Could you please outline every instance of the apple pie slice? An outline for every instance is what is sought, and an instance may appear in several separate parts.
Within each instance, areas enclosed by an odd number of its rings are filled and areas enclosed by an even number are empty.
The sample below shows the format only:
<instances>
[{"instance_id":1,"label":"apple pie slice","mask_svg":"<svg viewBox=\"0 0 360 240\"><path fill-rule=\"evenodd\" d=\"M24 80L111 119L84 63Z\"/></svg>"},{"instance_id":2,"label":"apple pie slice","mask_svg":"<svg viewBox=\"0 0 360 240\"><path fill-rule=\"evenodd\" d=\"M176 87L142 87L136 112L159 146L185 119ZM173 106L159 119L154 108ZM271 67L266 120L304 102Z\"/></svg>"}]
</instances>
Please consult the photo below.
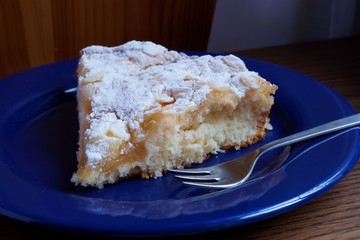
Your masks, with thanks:
<instances>
[{"instance_id":1,"label":"apple pie slice","mask_svg":"<svg viewBox=\"0 0 360 240\"><path fill-rule=\"evenodd\" d=\"M116 47L91 46L82 50L77 72L78 80L78 90L77 94L80 130L79 135L78 166L77 172L73 174L71 181L77 184L102 188L104 184L113 183L120 179L132 176L140 176L144 178L156 178L162 176L168 169L189 167L193 163L201 163L210 155L232 148L237 149L251 145L264 138L265 129L269 127L269 114L274 101L273 95L278 87L263 79L255 72L249 71L242 60L233 55L221 56L189 56L183 53L168 50L164 47L150 42L131 41Z\"/></svg>"}]
</instances>

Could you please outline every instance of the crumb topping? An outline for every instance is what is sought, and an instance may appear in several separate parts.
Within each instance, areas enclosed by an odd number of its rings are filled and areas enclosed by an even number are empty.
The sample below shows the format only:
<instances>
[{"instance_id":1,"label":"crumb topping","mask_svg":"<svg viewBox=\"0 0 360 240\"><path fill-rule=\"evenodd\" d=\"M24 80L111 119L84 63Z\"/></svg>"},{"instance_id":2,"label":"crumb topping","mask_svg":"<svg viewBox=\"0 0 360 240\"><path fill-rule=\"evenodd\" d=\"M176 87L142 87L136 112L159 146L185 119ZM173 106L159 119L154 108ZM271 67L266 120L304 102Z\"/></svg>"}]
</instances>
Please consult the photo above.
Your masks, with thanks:
<instances>
[{"instance_id":1,"label":"crumb topping","mask_svg":"<svg viewBox=\"0 0 360 240\"><path fill-rule=\"evenodd\" d=\"M96 84L96 89L91 98L92 113L85 117L90 123L90 128L86 130L85 134L88 139L114 138L126 141L130 140L130 132L135 131L141 134L141 124L146 117L163 108L176 115L194 109L205 100L207 95L214 89L230 89L241 99L249 88L257 88L259 81L266 81L253 72L248 70L241 59L233 55L221 56L187 56L186 54L168 50L162 46L149 42L132 41L117 47L90 46L82 50L81 63L85 71L78 78L79 86L84 86L88 84ZM98 162L107 152L106 142L95 142L87 146L86 153L89 162Z\"/></svg>"}]
</instances>

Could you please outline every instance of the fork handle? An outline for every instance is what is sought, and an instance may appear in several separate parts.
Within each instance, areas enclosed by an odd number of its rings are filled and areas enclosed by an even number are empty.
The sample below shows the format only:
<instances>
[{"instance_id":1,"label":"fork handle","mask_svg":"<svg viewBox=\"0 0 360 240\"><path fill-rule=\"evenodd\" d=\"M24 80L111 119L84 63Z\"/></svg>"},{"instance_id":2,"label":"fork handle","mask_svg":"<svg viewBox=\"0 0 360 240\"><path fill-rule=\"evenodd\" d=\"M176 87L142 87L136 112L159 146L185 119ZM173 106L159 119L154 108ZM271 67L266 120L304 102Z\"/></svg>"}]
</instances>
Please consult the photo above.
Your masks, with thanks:
<instances>
[{"instance_id":1,"label":"fork handle","mask_svg":"<svg viewBox=\"0 0 360 240\"><path fill-rule=\"evenodd\" d=\"M327 123L318 126L286 137L273 141L264 145L260 147L260 150L266 152L270 150L306 140L334 132L359 125L360 125L360 113L359 113L343 118Z\"/></svg>"}]
</instances>

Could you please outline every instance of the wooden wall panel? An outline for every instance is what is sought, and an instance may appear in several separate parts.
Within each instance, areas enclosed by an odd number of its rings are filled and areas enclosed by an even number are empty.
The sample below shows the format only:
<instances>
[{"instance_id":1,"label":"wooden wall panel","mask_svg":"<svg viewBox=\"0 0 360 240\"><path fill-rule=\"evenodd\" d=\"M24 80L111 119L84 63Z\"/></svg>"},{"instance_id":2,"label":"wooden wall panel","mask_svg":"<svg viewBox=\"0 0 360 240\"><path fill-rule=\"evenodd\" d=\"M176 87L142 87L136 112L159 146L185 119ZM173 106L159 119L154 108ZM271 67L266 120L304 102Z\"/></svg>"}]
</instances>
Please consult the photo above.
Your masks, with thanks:
<instances>
[{"instance_id":1,"label":"wooden wall panel","mask_svg":"<svg viewBox=\"0 0 360 240\"><path fill-rule=\"evenodd\" d=\"M52 20L52 11L48 11L51 7L50 1L44 0L29 1L25 0L19 1L20 5L20 12L22 16L23 22L24 40L23 40L26 47L29 62L31 66L35 66L40 64L44 62L50 62L54 60L54 51L50 51L54 48ZM15 43L14 42L14 47L16 48ZM14 28L13 31L17 31Z\"/></svg>"},{"instance_id":2,"label":"wooden wall panel","mask_svg":"<svg viewBox=\"0 0 360 240\"><path fill-rule=\"evenodd\" d=\"M22 15L20 11L20 6L18 1L5 1L1 3L0 12L0 77L23 69L31 65L28 61L27 52L27 48L24 41L25 35Z\"/></svg>"},{"instance_id":3,"label":"wooden wall panel","mask_svg":"<svg viewBox=\"0 0 360 240\"><path fill-rule=\"evenodd\" d=\"M85 0L0 0L0 78L22 70L40 65L70 58L77 57L80 49L87 46L96 44L110 46L118 45L130 40L150 40L161 44L171 49L182 50L205 51L210 31L216 0Z\"/></svg>"}]
</instances>

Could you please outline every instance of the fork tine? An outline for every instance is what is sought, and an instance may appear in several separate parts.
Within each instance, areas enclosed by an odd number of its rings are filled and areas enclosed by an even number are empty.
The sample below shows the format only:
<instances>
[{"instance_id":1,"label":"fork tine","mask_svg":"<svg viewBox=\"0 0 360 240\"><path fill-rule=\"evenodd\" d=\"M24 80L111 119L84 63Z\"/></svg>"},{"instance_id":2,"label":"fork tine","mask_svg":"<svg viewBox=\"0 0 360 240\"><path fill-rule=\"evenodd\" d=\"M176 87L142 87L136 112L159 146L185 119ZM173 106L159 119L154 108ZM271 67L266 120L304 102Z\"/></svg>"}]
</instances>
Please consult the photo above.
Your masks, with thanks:
<instances>
[{"instance_id":1,"label":"fork tine","mask_svg":"<svg viewBox=\"0 0 360 240\"><path fill-rule=\"evenodd\" d=\"M169 169L166 171L177 173L194 174L211 174L211 171L210 170L200 169Z\"/></svg>"},{"instance_id":2,"label":"fork tine","mask_svg":"<svg viewBox=\"0 0 360 240\"><path fill-rule=\"evenodd\" d=\"M233 187L238 185L241 183L230 183L226 184L219 182L210 182L206 183L202 182L190 182L184 181L183 183L187 185L199 187L203 187L217 189L223 189Z\"/></svg>"},{"instance_id":3,"label":"fork tine","mask_svg":"<svg viewBox=\"0 0 360 240\"><path fill-rule=\"evenodd\" d=\"M222 184L219 184L219 182L210 182L206 183L202 182L189 182L185 181L183 182L186 186L187 185L199 187L214 188L220 189L227 188L227 187Z\"/></svg>"},{"instance_id":4,"label":"fork tine","mask_svg":"<svg viewBox=\"0 0 360 240\"><path fill-rule=\"evenodd\" d=\"M198 176L194 175L196 176L186 175L175 175L176 179L177 178L188 180L203 181L219 181L220 179L221 178L211 175L202 175Z\"/></svg>"}]
</instances>

